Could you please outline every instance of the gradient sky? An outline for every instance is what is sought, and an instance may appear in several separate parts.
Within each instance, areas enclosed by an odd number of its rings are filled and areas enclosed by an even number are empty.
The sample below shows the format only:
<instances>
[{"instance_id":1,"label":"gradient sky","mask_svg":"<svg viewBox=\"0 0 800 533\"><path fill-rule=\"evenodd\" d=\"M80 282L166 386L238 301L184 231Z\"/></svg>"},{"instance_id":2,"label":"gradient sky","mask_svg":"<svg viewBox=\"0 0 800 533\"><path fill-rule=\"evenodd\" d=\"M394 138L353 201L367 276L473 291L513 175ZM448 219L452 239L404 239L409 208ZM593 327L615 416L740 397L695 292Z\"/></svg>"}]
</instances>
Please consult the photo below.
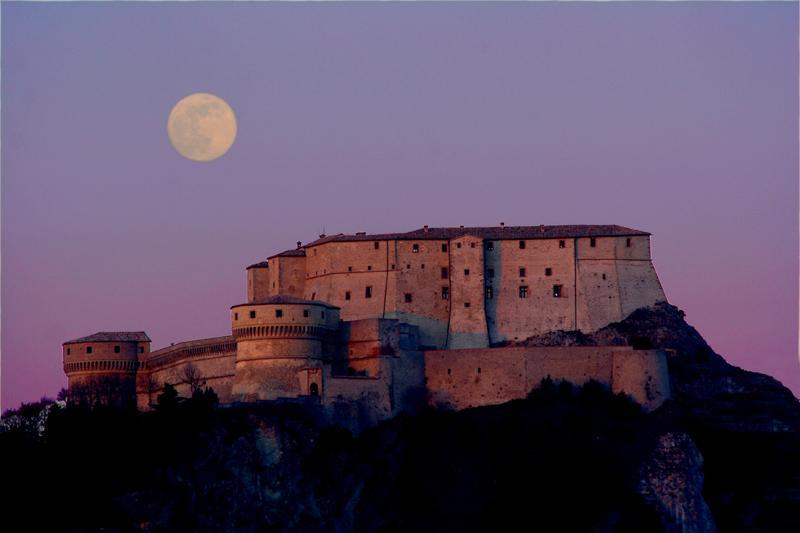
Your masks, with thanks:
<instances>
[{"instance_id":1,"label":"gradient sky","mask_svg":"<svg viewBox=\"0 0 800 533\"><path fill-rule=\"evenodd\" d=\"M2 3L2 400L4 409L57 391L67 383L61 368L61 342L102 330L147 330L155 348L188 339L229 334L228 307L245 299L245 266L321 233L407 231L424 225L620 224L652 232L653 259L668 297L719 353L738 366L771 374L800 394L798 355L798 3L345 4L341 3ZM167 140L166 119L173 104L192 92L212 92L228 101L238 116L238 138L228 153L212 163L196 163L180 157Z\"/></svg>"}]
</instances>

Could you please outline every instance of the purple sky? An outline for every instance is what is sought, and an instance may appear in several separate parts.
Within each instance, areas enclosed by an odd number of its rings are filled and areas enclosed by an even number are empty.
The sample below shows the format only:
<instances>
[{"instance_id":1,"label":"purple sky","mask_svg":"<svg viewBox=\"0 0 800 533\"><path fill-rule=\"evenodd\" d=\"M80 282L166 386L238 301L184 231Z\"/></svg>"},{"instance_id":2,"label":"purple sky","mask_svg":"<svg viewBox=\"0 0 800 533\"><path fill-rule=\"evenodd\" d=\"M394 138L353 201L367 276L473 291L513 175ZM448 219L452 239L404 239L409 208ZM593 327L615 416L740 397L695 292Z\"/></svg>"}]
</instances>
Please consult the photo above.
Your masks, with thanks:
<instances>
[{"instance_id":1,"label":"purple sky","mask_svg":"<svg viewBox=\"0 0 800 533\"><path fill-rule=\"evenodd\" d=\"M567 3L446 4L194 3L6 3L2 7L2 400L5 409L64 387L60 346L64 340L103 330L147 330L157 348L174 341L228 334L228 308L245 300L245 266L321 233L405 231L424 225L620 224L653 232L653 259L668 297L719 353L736 365L774 375L800 394L797 352L798 242L798 3ZM226 98L238 116L238 138L228 154L212 163L196 163L178 156L166 137L166 118L181 97L201 90Z\"/></svg>"}]
</instances>

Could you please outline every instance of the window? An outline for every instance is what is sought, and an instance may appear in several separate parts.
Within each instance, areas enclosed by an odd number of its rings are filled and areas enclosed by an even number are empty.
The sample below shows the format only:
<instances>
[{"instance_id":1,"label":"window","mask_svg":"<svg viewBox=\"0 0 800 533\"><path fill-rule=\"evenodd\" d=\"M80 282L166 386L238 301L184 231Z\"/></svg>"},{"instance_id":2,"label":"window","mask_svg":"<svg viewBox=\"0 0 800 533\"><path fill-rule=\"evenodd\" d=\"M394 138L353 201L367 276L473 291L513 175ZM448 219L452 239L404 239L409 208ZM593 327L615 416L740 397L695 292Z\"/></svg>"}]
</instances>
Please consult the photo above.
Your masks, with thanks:
<instances>
[{"instance_id":1,"label":"window","mask_svg":"<svg viewBox=\"0 0 800 533\"><path fill-rule=\"evenodd\" d=\"M391 269L394 270L395 268L395 264L391 264Z\"/></svg>"},{"instance_id":2,"label":"window","mask_svg":"<svg viewBox=\"0 0 800 533\"><path fill-rule=\"evenodd\" d=\"M71 351L70 347L69 349L68 347L66 351L67 355L70 355Z\"/></svg>"},{"instance_id":3,"label":"window","mask_svg":"<svg viewBox=\"0 0 800 533\"><path fill-rule=\"evenodd\" d=\"M365 289L365 298L371 298L372 296L372 286L366 286Z\"/></svg>"},{"instance_id":4,"label":"window","mask_svg":"<svg viewBox=\"0 0 800 533\"><path fill-rule=\"evenodd\" d=\"M492 299L493 297L493 289L491 286L487 286L486 289L485 294L486 292L486 299Z\"/></svg>"},{"instance_id":5,"label":"window","mask_svg":"<svg viewBox=\"0 0 800 533\"><path fill-rule=\"evenodd\" d=\"M405 303L411 303L412 301L412 294L410 293L405 293L404 295L404 299Z\"/></svg>"},{"instance_id":6,"label":"window","mask_svg":"<svg viewBox=\"0 0 800 533\"><path fill-rule=\"evenodd\" d=\"M470 306L470 302L465 302L464 305L465 308L469 308Z\"/></svg>"},{"instance_id":7,"label":"window","mask_svg":"<svg viewBox=\"0 0 800 533\"><path fill-rule=\"evenodd\" d=\"M441 251L443 252L447 252L447 244L444 244L444 242L441 246Z\"/></svg>"},{"instance_id":8,"label":"window","mask_svg":"<svg viewBox=\"0 0 800 533\"><path fill-rule=\"evenodd\" d=\"M473 242L471 242L470 245L471 248L475 248L475 243Z\"/></svg>"},{"instance_id":9,"label":"window","mask_svg":"<svg viewBox=\"0 0 800 533\"><path fill-rule=\"evenodd\" d=\"M144 347L140 346L139 349L139 353L141 353L139 354L144 353Z\"/></svg>"},{"instance_id":10,"label":"window","mask_svg":"<svg viewBox=\"0 0 800 533\"><path fill-rule=\"evenodd\" d=\"M464 274L465 276L469 276L470 272L470 270L468 269L464 269Z\"/></svg>"},{"instance_id":11,"label":"window","mask_svg":"<svg viewBox=\"0 0 800 533\"><path fill-rule=\"evenodd\" d=\"M486 249L489 251L493 251L494 249L494 245L493 241L486 241Z\"/></svg>"},{"instance_id":12,"label":"window","mask_svg":"<svg viewBox=\"0 0 800 533\"><path fill-rule=\"evenodd\" d=\"M250 311L249 314L249 316L251 319L256 318L256 311Z\"/></svg>"},{"instance_id":13,"label":"window","mask_svg":"<svg viewBox=\"0 0 800 533\"><path fill-rule=\"evenodd\" d=\"M626 238L626 247L631 247L631 238Z\"/></svg>"},{"instance_id":14,"label":"window","mask_svg":"<svg viewBox=\"0 0 800 533\"><path fill-rule=\"evenodd\" d=\"M525 249L526 247L526 241L522 240L520 240L519 243L519 249Z\"/></svg>"},{"instance_id":15,"label":"window","mask_svg":"<svg viewBox=\"0 0 800 533\"><path fill-rule=\"evenodd\" d=\"M519 277L523 278L526 277L526 268L522 267L520 268L519 269Z\"/></svg>"},{"instance_id":16,"label":"window","mask_svg":"<svg viewBox=\"0 0 800 533\"><path fill-rule=\"evenodd\" d=\"M528 286L520 286L519 289L519 298L527 298L528 294Z\"/></svg>"},{"instance_id":17,"label":"window","mask_svg":"<svg viewBox=\"0 0 800 533\"><path fill-rule=\"evenodd\" d=\"M461 243L457 243L456 245L459 250L461 247Z\"/></svg>"},{"instance_id":18,"label":"window","mask_svg":"<svg viewBox=\"0 0 800 533\"><path fill-rule=\"evenodd\" d=\"M91 354L92 352L92 348L91 346L87 346L86 349L86 354Z\"/></svg>"},{"instance_id":19,"label":"window","mask_svg":"<svg viewBox=\"0 0 800 533\"><path fill-rule=\"evenodd\" d=\"M446 267L442 267L441 270L441 279L448 279L448 277L449 269Z\"/></svg>"},{"instance_id":20,"label":"window","mask_svg":"<svg viewBox=\"0 0 800 533\"><path fill-rule=\"evenodd\" d=\"M477 369L477 373L480 374L481 372L481 367L478 367Z\"/></svg>"},{"instance_id":21,"label":"window","mask_svg":"<svg viewBox=\"0 0 800 533\"><path fill-rule=\"evenodd\" d=\"M412 253L418 253L419 251L419 245L417 244L413 244L412 247Z\"/></svg>"},{"instance_id":22,"label":"window","mask_svg":"<svg viewBox=\"0 0 800 533\"><path fill-rule=\"evenodd\" d=\"M374 244L374 249L379 249L380 245L381 244L377 241L375 241Z\"/></svg>"},{"instance_id":23,"label":"window","mask_svg":"<svg viewBox=\"0 0 800 533\"><path fill-rule=\"evenodd\" d=\"M495 272L493 268L489 268L487 271L487 277L491 279L493 279L495 275Z\"/></svg>"},{"instance_id":24,"label":"window","mask_svg":"<svg viewBox=\"0 0 800 533\"><path fill-rule=\"evenodd\" d=\"M421 265L421 269L425 269L425 265L423 262Z\"/></svg>"},{"instance_id":25,"label":"window","mask_svg":"<svg viewBox=\"0 0 800 533\"><path fill-rule=\"evenodd\" d=\"M545 270L545 276L552 276L552 268L550 267L546 267Z\"/></svg>"},{"instance_id":26,"label":"window","mask_svg":"<svg viewBox=\"0 0 800 533\"><path fill-rule=\"evenodd\" d=\"M553 285L553 297L558 298L562 297L563 291L563 286L561 285Z\"/></svg>"},{"instance_id":27,"label":"window","mask_svg":"<svg viewBox=\"0 0 800 533\"><path fill-rule=\"evenodd\" d=\"M372 270L372 266L370 265L368 265L367 270L370 271Z\"/></svg>"},{"instance_id":28,"label":"window","mask_svg":"<svg viewBox=\"0 0 800 533\"><path fill-rule=\"evenodd\" d=\"M308 309L304 309L303 312L303 317L307 318L309 315L309 311Z\"/></svg>"},{"instance_id":29,"label":"window","mask_svg":"<svg viewBox=\"0 0 800 533\"><path fill-rule=\"evenodd\" d=\"M322 311L321 314L321 318L324 319L325 317L325 311Z\"/></svg>"},{"instance_id":30,"label":"window","mask_svg":"<svg viewBox=\"0 0 800 533\"><path fill-rule=\"evenodd\" d=\"M441 299L444 300L448 300L449 298L449 288L447 287L442 287L441 292Z\"/></svg>"},{"instance_id":31,"label":"window","mask_svg":"<svg viewBox=\"0 0 800 533\"><path fill-rule=\"evenodd\" d=\"M317 293L313 292L312 291L311 300L315 300L316 298L316 294Z\"/></svg>"},{"instance_id":32,"label":"window","mask_svg":"<svg viewBox=\"0 0 800 533\"><path fill-rule=\"evenodd\" d=\"M594 238L590 238L590 247L596 247L596 239Z\"/></svg>"},{"instance_id":33,"label":"window","mask_svg":"<svg viewBox=\"0 0 800 533\"><path fill-rule=\"evenodd\" d=\"M311 383L309 389L311 397L312 396L318 396L319 394L319 387L317 383Z\"/></svg>"},{"instance_id":34,"label":"window","mask_svg":"<svg viewBox=\"0 0 800 533\"><path fill-rule=\"evenodd\" d=\"M602 279L605 280L606 280L606 275L604 272L602 275Z\"/></svg>"},{"instance_id":35,"label":"window","mask_svg":"<svg viewBox=\"0 0 800 533\"><path fill-rule=\"evenodd\" d=\"M234 320L238 320L238 313L234 313Z\"/></svg>"},{"instance_id":36,"label":"window","mask_svg":"<svg viewBox=\"0 0 800 533\"><path fill-rule=\"evenodd\" d=\"M120 347L119 345L115 345L114 348L114 353L120 353Z\"/></svg>"},{"instance_id":37,"label":"window","mask_svg":"<svg viewBox=\"0 0 800 533\"><path fill-rule=\"evenodd\" d=\"M411 265L409 264L407 264L407 269L411 269Z\"/></svg>"},{"instance_id":38,"label":"window","mask_svg":"<svg viewBox=\"0 0 800 533\"><path fill-rule=\"evenodd\" d=\"M351 300L351 291L346 291L345 294L345 300Z\"/></svg>"},{"instance_id":39,"label":"window","mask_svg":"<svg viewBox=\"0 0 800 533\"><path fill-rule=\"evenodd\" d=\"M283 315L282 309L277 309L276 308L275 313L276 318L281 318Z\"/></svg>"},{"instance_id":40,"label":"window","mask_svg":"<svg viewBox=\"0 0 800 533\"><path fill-rule=\"evenodd\" d=\"M348 272L352 272L353 267L352 266L348 266Z\"/></svg>"},{"instance_id":41,"label":"window","mask_svg":"<svg viewBox=\"0 0 800 533\"><path fill-rule=\"evenodd\" d=\"M559 240L559 248L563 249L564 247L565 249L565 240Z\"/></svg>"}]
</instances>

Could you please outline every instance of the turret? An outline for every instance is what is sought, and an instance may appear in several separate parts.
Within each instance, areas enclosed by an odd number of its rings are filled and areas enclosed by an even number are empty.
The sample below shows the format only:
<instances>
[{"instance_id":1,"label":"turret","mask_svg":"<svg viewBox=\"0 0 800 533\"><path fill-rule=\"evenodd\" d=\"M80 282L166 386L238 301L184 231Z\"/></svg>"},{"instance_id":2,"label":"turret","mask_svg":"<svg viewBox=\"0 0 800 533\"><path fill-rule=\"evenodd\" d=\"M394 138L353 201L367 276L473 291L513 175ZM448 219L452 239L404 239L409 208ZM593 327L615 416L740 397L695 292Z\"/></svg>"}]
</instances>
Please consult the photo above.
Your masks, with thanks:
<instances>
[{"instance_id":1,"label":"turret","mask_svg":"<svg viewBox=\"0 0 800 533\"><path fill-rule=\"evenodd\" d=\"M92 335L68 341L63 344L63 359L64 371L67 376L70 399L74 401L85 401L92 404L98 403L130 406L136 403L135 388L136 372L139 365L139 358L150 351L150 338L143 332L99 332Z\"/></svg>"},{"instance_id":2,"label":"turret","mask_svg":"<svg viewBox=\"0 0 800 533\"><path fill-rule=\"evenodd\" d=\"M307 300L290 296L275 296L258 301L231 307L232 332L237 344L236 367L232 395L233 401L252 401L322 394L322 363L331 351L330 345L339 327L339 308L323 302Z\"/></svg>"}]
</instances>

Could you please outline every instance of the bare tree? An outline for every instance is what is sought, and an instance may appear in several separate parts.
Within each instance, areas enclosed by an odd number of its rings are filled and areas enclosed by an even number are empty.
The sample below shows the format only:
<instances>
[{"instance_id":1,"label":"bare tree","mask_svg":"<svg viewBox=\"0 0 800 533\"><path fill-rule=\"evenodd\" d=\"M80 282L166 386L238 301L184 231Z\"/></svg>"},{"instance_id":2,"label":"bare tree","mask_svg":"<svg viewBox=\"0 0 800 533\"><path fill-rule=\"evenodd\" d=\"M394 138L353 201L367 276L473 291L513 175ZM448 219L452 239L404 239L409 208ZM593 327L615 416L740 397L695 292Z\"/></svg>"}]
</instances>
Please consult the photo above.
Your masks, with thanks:
<instances>
[{"instance_id":1,"label":"bare tree","mask_svg":"<svg viewBox=\"0 0 800 533\"><path fill-rule=\"evenodd\" d=\"M202 389L206 382L200 370L192 363L187 363L182 369L179 374L180 382L189 385L190 389L192 395Z\"/></svg>"}]
</instances>

